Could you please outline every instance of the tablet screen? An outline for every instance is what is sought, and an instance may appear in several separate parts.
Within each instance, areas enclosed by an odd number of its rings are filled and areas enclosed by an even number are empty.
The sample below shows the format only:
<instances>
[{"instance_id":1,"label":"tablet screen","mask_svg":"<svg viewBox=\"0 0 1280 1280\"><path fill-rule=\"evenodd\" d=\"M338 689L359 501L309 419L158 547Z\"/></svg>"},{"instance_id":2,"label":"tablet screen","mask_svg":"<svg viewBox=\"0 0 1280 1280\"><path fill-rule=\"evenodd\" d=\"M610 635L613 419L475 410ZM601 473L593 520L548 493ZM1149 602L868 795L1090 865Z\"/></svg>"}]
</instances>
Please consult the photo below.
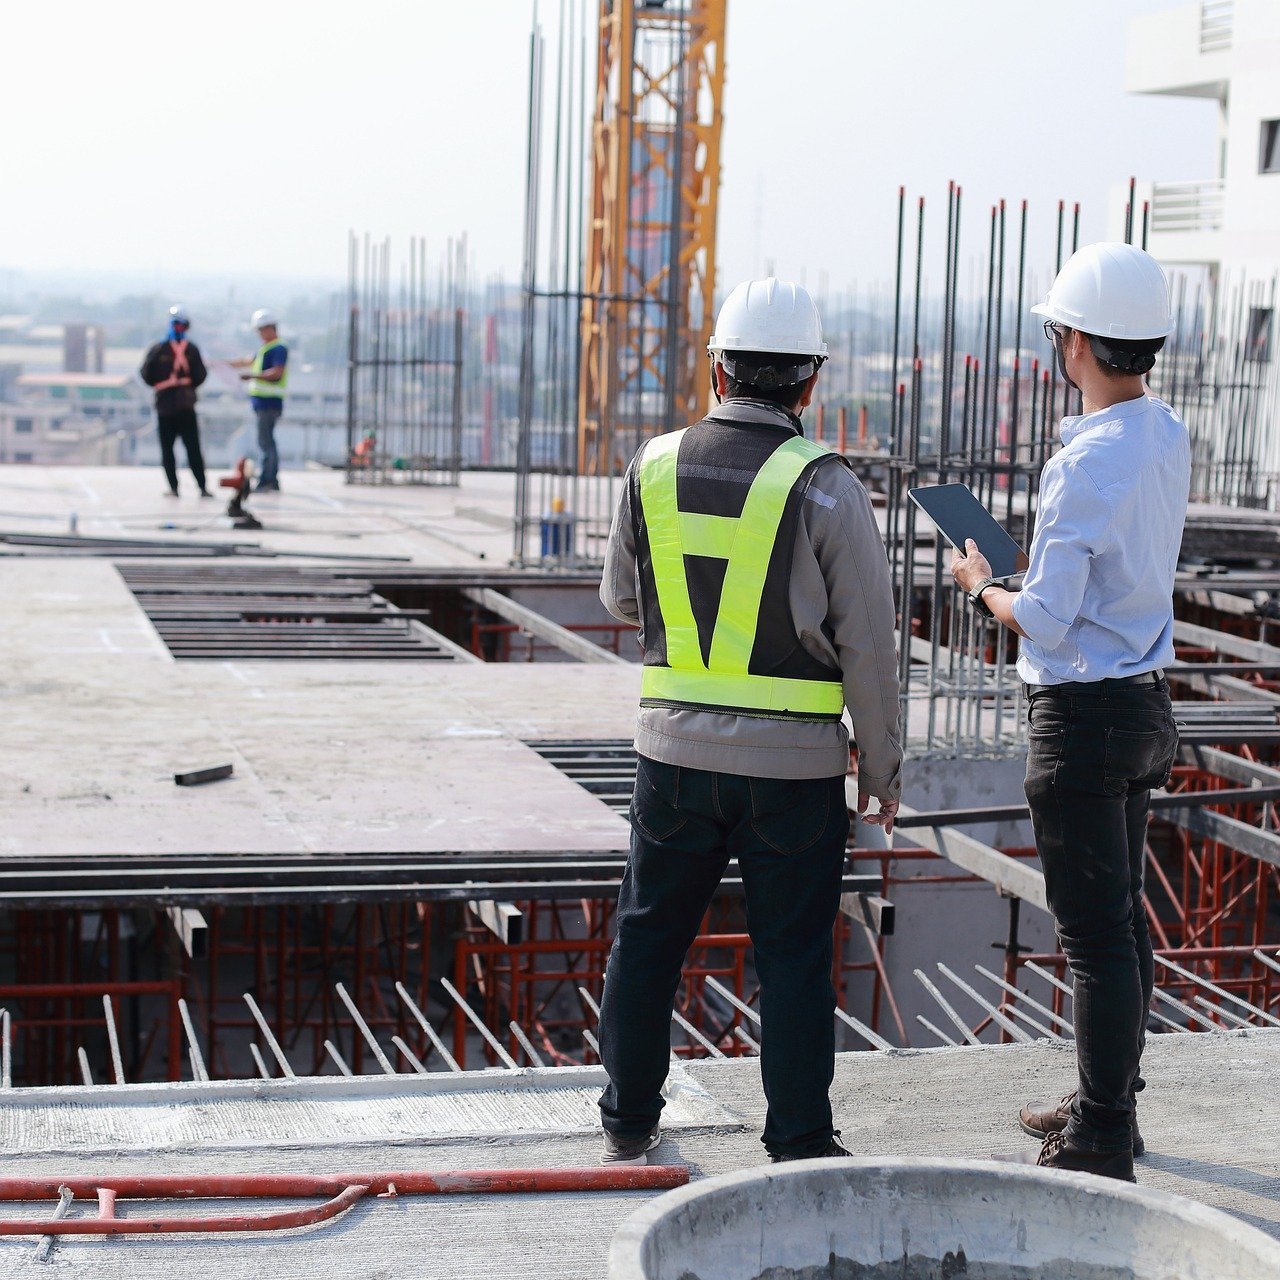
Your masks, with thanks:
<instances>
[{"instance_id":1,"label":"tablet screen","mask_svg":"<svg viewBox=\"0 0 1280 1280\"><path fill-rule=\"evenodd\" d=\"M1028 557L965 485L957 483L909 489L908 495L933 521L952 544L963 552L966 539L973 539L990 564L993 578L1006 578L1025 570L1029 563Z\"/></svg>"}]
</instances>

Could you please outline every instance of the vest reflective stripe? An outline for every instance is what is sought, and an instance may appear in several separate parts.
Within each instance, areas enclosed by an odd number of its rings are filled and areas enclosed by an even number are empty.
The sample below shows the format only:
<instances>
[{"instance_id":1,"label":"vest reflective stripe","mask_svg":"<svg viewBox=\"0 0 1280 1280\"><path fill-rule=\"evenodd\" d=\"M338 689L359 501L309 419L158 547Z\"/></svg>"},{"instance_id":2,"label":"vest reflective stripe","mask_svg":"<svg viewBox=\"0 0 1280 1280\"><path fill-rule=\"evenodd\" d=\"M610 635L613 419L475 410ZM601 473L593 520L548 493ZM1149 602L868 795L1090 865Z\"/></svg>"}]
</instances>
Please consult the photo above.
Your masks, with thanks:
<instances>
[{"instance_id":1,"label":"vest reflective stripe","mask_svg":"<svg viewBox=\"0 0 1280 1280\"><path fill-rule=\"evenodd\" d=\"M642 699L666 703L686 703L694 706L736 709L744 712L773 713L837 720L843 713L843 693L841 684L746 674L737 675L706 670L699 672L680 671L669 667L645 666L642 675Z\"/></svg>"},{"instance_id":2,"label":"vest reflective stripe","mask_svg":"<svg viewBox=\"0 0 1280 1280\"><path fill-rule=\"evenodd\" d=\"M639 485L655 586L665 631L667 666L645 666L642 675L642 700L838 718L843 712L843 691L840 682L761 676L749 671L767 574L788 498L803 470L827 451L798 437L783 443L769 458L752 483L739 519L680 512L677 501L677 461L685 430L654 438L646 447L639 472ZM685 554L727 559L720 604L712 635L709 659L704 663L684 565Z\"/></svg>"},{"instance_id":3,"label":"vest reflective stripe","mask_svg":"<svg viewBox=\"0 0 1280 1280\"><path fill-rule=\"evenodd\" d=\"M257 376L249 380L248 389L251 397L284 399L288 376L287 363L278 381L269 381ZM285 344L276 340L262 345L255 355L250 372L257 375L263 374L263 361L267 352Z\"/></svg>"},{"instance_id":4,"label":"vest reflective stripe","mask_svg":"<svg viewBox=\"0 0 1280 1280\"><path fill-rule=\"evenodd\" d=\"M153 390L155 392L177 386L190 386L191 382L188 358L186 352L187 340L183 339L179 341L170 340L169 344L172 354L172 366L170 376L165 380L154 385Z\"/></svg>"},{"instance_id":5,"label":"vest reflective stripe","mask_svg":"<svg viewBox=\"0 0 1280 1280\"><path fill-rule=\"evenodd\" d=\"M685 554L725 559L729 559L738 523L736 519L702 514L683 512L679 514L681 543Z\"/></svg>"}]
</instances>

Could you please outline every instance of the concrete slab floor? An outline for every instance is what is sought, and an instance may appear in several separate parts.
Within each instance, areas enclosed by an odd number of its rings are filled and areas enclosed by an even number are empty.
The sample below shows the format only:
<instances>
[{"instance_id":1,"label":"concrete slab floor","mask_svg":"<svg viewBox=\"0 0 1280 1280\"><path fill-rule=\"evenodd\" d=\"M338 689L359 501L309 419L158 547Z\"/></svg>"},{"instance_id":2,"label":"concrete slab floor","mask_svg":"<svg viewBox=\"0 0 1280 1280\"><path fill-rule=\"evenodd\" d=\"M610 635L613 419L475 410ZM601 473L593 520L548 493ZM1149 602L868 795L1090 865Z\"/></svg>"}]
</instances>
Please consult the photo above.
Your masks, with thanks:
<instances>
[{"instance_id":1,"label":"concrete slab floor","mask_svg":"<svg viewBox=\"0 0 1280 1280\"><path fill-rule=\"evenodd\" d=\"M89 1277L218 1277L222 1280L323 1276L349 1280L602 1280L609 1241L618 1223L646 1198L643 1193L544 1196L412 1198L363 1202L335 1223L266 1238L219 1236L68 1241L54 1247L49 1274ZM1154 1036L1147 1050L1148 1088L1140 1100L1149 1155L1138 1164L1140 1183L1212 1204L1280 1238L1280 1124L1273 1088L1280 1065L1280 1031ZM840 1055L833 1092L837 1121L851 1150L868 1154L986 1156L998 1151L1035 1149L1016 1127L1015 1112L1024 1099L1059 1097L1074 1081L1070 1046L1041 1044ZM198 1150L162 1142L160 1150L83 1154L68 1150L64 1128L56 1156L32 1149L4 1157L0 1172L14 1177L136 1173L327 1172L358 1170L490 1168L595 1164L599 1137L585 1130L521 1134L520 1093L510 1093L510 1132L470 1137L379 1140L367 1132L272 1148L255 1143L250 1131L239 1149L231 1133ZM677 1129L654 1154L660 1162L684 1161L695 1179L750 1166L765 1159L757 1137L764 1114L756 1060L689 1063L687 1076L740 1122ZM29 1276L34 1240L0 1239L0 1276Z\"/></svg>"},{"instance_id":2,"label":"concrete slab floor","mask_svg":"<svg viewBox=\"0 0 1280 1280\"><path fill-rule=\"evenodd\" d=\"M626 849L626 821L523 744L524 740L627 738L633 729L640 668L572 663L520 664L247 661L175 663L114 567L105 560L0 559L0 595L6 600L6 625L0 647L7 677L0 685L7 729L0 739L1 856L94 853L491 850L496 849ZM176 788L173 773L229 761L235 776L205 788Z\"/></svg>"},{"instance_id":3,"label":"concrete slab floor","mask_svg":"<svg viewBox=\"0 0 1280 1280\"><path fill-rule=\"evenodd\" d=\"M74 512L78 534L87 537L256 544L279 555L404 557L421 566L477 568L504 567L514 552L515 475L508 472L463 472L459 487L346 485L342 472L316 468L283 473L281 494L253 494L247 506L265 527L253 531L233 530L224 513L229 490L218 490L215 500L202 500L189 491L176 501L164 496L165 482L158 467L36 467L0 465L0 532L65 535ZM576 483L582 510L593 514L589 524L580 525L583 544L600 556L620 478L579 477Z\"/></svg>"},{"instance_id":4,"label":"concrete slab floor","mask_svg":"<svg viewBox=\"0 0 1280 1280\"><path fill-rule=\"evenodd\" d=\"M0 531L65 534L74 511L79 533L86 536L259 542L280 552L411 556L416 563L476 566L483 560L502 563L512 552L516 477L510 472L462 472L459 487L432 487L348 485L342 473L318 466L282 472L282 493L252 496L249 505L267 527L259 532L232 531L223 514L230 490L215 489L215 500L200 500L183 474L183 495L176 501L164 495L165 481L159 467L45 467L0 464ZM1277 518L1266 513L1192 504L1189 521L1219 525L1243 521L1255 524ZM617 480L580 477L575 481L585 510L603 513L609 509L608 495L616 492Z\"/></svg>"},{"instance_id":5,"label":"concrete slab floor","mask_svg":"<svg viewBox=\"0 0 1280 1280\"><path fill-rule=\"evenodd\" d=\"M511 473L464 473L459 487L348 486L341 473L325 469L296 470L282 474L282 493L253 495L247 505L265 527L255 531L233 530L224 512L231 491L219 488L214 499L200 499L190 488L176 501L164 495L165 483L160 469L141 467L56 467L0 466L0 531L65 535L74 512L78 534L87 537L256 544L282 554L407 558L420 565L480 567L505 564L512 553L515 479Z\"/></svg>"}]
</instances>

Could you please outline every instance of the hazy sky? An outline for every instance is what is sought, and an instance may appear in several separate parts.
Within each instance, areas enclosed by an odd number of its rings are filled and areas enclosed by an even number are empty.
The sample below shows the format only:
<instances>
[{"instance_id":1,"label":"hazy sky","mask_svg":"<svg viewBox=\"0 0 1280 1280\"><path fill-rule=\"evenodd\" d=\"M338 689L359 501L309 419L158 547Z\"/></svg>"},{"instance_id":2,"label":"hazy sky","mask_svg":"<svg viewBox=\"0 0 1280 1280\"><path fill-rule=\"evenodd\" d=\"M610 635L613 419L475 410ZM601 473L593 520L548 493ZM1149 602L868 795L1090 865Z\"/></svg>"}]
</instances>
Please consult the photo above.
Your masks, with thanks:
<instances>
[{"instance_id":1,"label":"hazy sky","mask_svg":"<svg viewBox=\"0 0 1280 1280\"><path fill-rule=\"evenodd\" d=\"M434 248L465 229L480 273L519 273L530 0L221 0L216 4L11 0L0 19L0 272L130 273L141 287L163 289L191 276L337 278L344 273L347 228L425 237ZM782 272L843 289L853 280L891 279L895 199L900 182L942 211L949 177L965 186L967 247L978 251L992 200L1030 198L1042 240L1058 197L1083 201L1085 239L1104 236L1108 188L1130 175L1169 180L1212 176L1215 126L1211 103L1125 96L1122 87L1127 17L1170 7L1166 0L729 0L720 254L722 284L757 272L771 258ZM555 17L559 0L542 0L540 12Z\"/></svg>"}]
</instances>

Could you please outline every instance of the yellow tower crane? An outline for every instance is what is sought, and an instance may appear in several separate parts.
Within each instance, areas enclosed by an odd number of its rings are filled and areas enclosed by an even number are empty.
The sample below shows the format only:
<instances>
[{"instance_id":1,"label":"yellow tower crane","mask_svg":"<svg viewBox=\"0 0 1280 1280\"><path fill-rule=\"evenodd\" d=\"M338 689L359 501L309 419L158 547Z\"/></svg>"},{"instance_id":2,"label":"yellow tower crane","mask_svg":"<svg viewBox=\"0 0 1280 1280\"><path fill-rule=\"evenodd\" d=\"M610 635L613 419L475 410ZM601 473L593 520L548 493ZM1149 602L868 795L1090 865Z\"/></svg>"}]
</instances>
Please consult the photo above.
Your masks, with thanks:
<instances>
[{"instance_id":1,"label":"yellow tower crane","mask_svg":"<svg viewBox=\"0 0 1280 1280\"><path fill-rule=\"evenodd\" d=\"M578 468L581 474L615 474L624 467L644 437L693 422L705 414L710 390L704 355L712 324L727 0L600 0L590 219L587 228L580 336L582 358L579 389Z\"/></svg>"}]
</instances>

